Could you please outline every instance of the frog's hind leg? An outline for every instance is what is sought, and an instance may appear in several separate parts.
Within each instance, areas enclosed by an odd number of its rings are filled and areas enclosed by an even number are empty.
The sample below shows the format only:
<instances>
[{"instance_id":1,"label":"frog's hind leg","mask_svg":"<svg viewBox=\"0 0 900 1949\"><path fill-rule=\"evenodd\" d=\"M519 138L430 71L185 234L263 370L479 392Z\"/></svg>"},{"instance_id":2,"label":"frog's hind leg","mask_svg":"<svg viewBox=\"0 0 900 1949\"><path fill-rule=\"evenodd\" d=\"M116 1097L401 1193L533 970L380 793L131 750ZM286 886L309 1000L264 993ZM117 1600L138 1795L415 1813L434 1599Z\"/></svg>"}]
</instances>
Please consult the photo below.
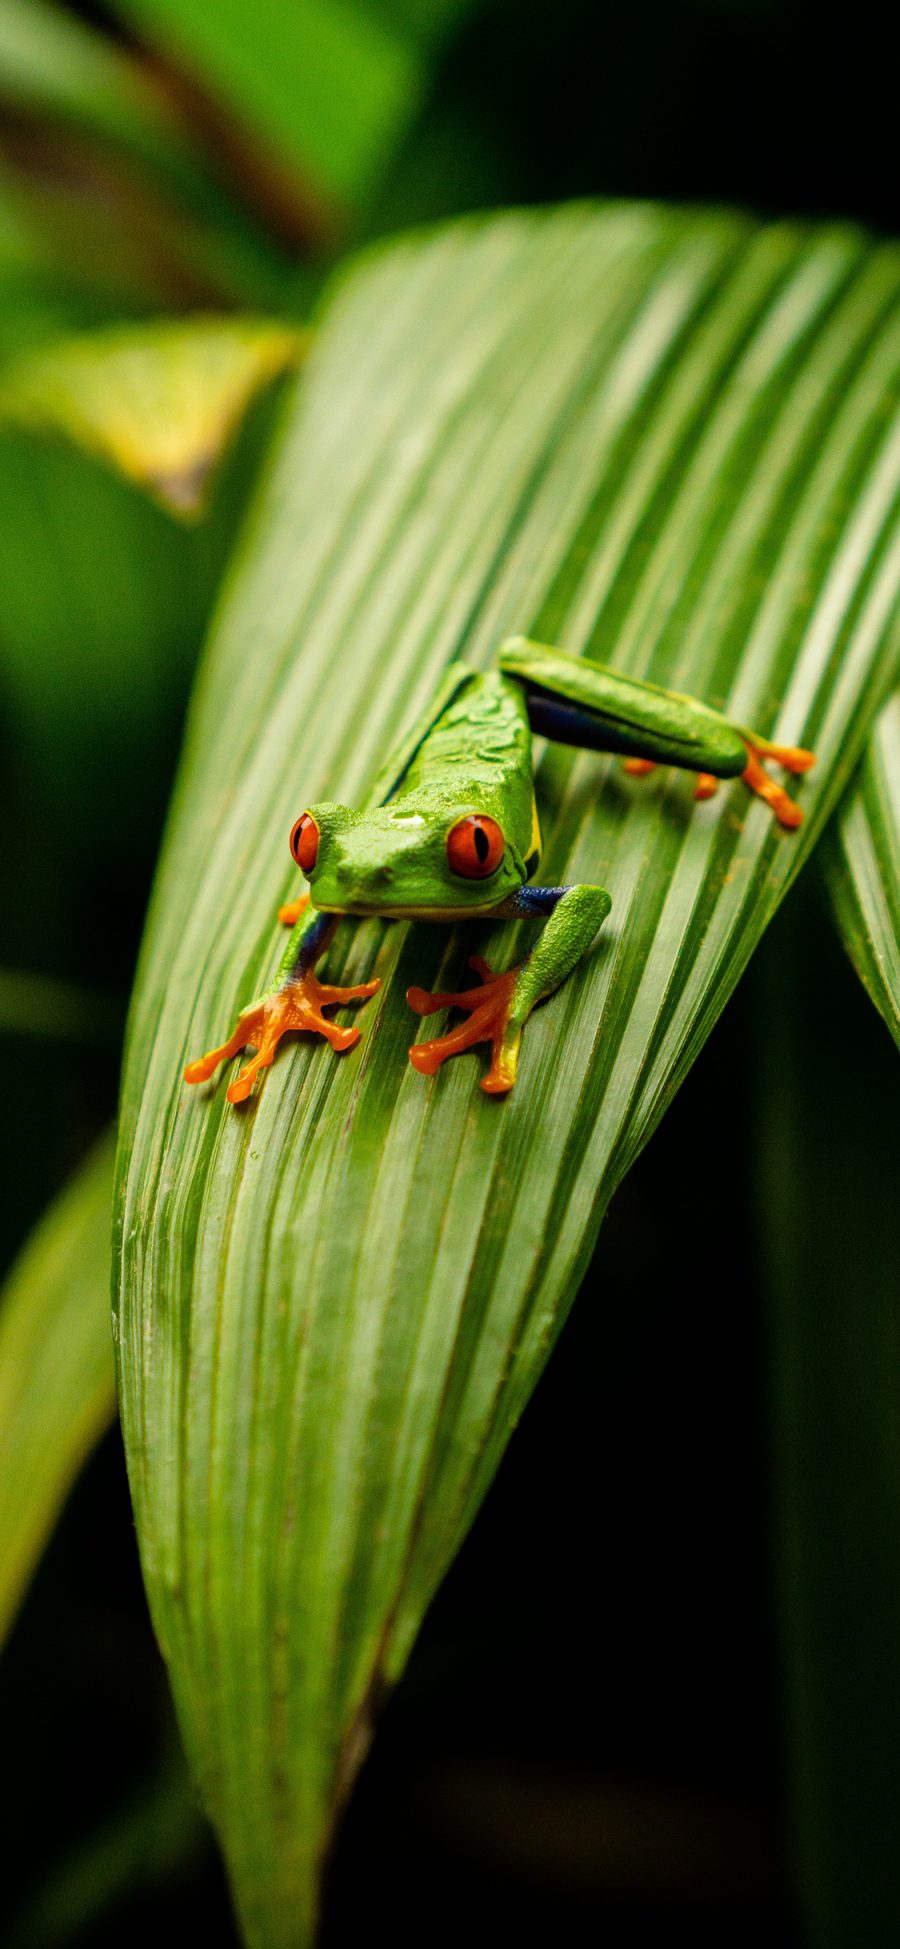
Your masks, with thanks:
<instances>
[{"instance_id":1,"label":"frog's hind leg","mask_svg":"<svg viewBox=\"0 0 900 1949\"><path fill-rule=\"evenodd\" d=\"M769 805L778 823L787 829L796 829L802 824L804 815L801 809L778 782L772 778L761 761L765 757L781 765L793 775L802 775L815 764L815 754L802 748L782 746L742 733L748 761L740 777L754 796L758 796ZM698 771L693 796L698 802L714 797L722 781L710 771ZM625 758L623 769L629 776L641 778L658 768L655 761L637 757Z\"/></svg>"},{"instance_id":2,"label":"frog's hind leg","mask_svg":"<svg viewBox=\"0 0 900 1949\"><path fill-rule=\"evenodd\" d=\"M741 776L750 791L764 799L784 828L802 824L802 812L766 770L763 760L773 760L795 775L810 769L815 755L794 747L777 745L734 723L697 699L631 678L589 660L517 636L502 644L497 656L502 670L524 686L531 730L563 745L620 753L631 776L643 776L659 762L697 773L695 798L712 797L717 780Z\"/></svg>"},{"instance_id":3,"label":"frog's hind leg","mask_svg":"<svg viewBox=\"0 0 900 1949\"><path fill-rule=\"evenodd\" d=\"M504 1094L512 1088L516 1078L519 1048L524 1024L532 1009L555 990L580 960L609 911L612 902L603 888L586 886L563 888L523 888L497 911L497 918L549 918L543 934L525 961L504 973L495 973L481 956L473 956L469 964L481 977L482 987L435 994L417 987L407 990L407 1001L420 1017L453 1007L465 1010L469 1019L438 1038L412 1045L409 1053L412 1064L422 1074L433 1075L446 1059L487 1040L492 1046L491 1065L480 1086L488 1094Z\"/></svg>"}]
</instances>

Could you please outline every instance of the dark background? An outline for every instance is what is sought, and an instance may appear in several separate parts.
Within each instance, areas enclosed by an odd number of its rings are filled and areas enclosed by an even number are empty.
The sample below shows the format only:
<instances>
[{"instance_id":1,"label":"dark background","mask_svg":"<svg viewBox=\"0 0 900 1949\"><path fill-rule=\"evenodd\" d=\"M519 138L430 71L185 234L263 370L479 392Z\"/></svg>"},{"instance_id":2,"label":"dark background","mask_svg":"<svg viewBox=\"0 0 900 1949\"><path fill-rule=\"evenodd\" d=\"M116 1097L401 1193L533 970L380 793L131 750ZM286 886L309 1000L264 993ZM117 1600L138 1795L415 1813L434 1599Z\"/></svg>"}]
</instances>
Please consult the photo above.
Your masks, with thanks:
<instances>
[{"instance_id":1,"label":"dark background","mask_svg":"<svg viewBox=\"0 0 900 1949\"><path fill-rule=\"evenodd\" d=\"M782 1564L783 1501L772 1377L778 1361L778 1243L769 1224L764 1185L787 1139L764 1081L772 1020L801 963L817 972L790 1088L839 1071L814 1143L836 1141L849 1078L869 1108L868 1141L897 1127L890 1043L833 939L814 878L808 871L653 1142L616 1198L575 1311L478 1521L427 1620L406 1677L386 1714L337 1847L325 1941L333 1949L380 1930L395 1943L601 1942L615 1949L805 1942L804 1875L787 1807L794 1775ZM193 665L216 583L273 415L262 401L227 464L207 528L189 536L79 458L0 441L0 576L9 594L0 617L0 965L79 983L102 1004L97 1033L56 1038L0 1022L7 1135L0 1241L4 1265L115 1107L119 1038ZM239 220L271 242L286 307L300 313L343 248L405 222L495 203L605 194L742 203L767 214L835 215L897 230L895 67L887 57L880 8L856 6L829 28L821 9L784 0L666 0L623 7L543 0L488 0L449 37L400 152L364 204L302 228L243 178L232 130L215 130L216 170ZM184 1783L165 1682L146 1617L118 1437L109 1436L77 1485L0 1665L0 1721L7 1779L0 1935L26 1949L235 1940L217 1858ZM0 75L0 160L26 181L51 179L78 214L85 155L48 112L4 101ZM69 244L65 269L42 282L35 310L69 325L216 298L169 287L103 291ZM114 520L128 571L118 593L92 572L90 536ZM145 570L154 577L153 619L128 606ZM15 299L4 321L11 342L26 334ZM704 1152L704 1206L696 1208L696 1152ZM94 6L82 16L117 32L115 17ZM898 1939L885 1924L851 1949ZM816 1226L815 1192L796 1223Z\"/></svg>"}]
</instances>

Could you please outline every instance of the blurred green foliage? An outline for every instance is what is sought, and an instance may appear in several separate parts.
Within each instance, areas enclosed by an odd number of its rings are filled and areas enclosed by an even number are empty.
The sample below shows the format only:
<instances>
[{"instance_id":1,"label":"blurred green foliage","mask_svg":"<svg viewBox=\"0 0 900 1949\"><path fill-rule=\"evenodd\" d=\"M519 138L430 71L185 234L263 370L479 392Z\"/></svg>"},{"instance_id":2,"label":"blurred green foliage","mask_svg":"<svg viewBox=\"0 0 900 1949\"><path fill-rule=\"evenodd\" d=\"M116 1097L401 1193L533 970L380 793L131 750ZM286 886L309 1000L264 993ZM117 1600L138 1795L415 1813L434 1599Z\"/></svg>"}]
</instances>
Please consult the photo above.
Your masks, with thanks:
<instances>
[{"instance_id":1,"label":"blurred green foliage","mask_svg":"<svg viewBox=\"0 0 900 1949\"><path fill-rule=\"evenodd\" d=\"M875 1010L861 1008L849 962L844 966L813 881L787 911L775 937L779 952L762 965L757 984L758 1228L763 1243L772 1443L771 1490L781 1595L791 1808L799 1887L813 1943L836 1949L858 1942L868 1949L891 1949L900 1936L900 1883L895 1842L900 1791L900 1321L896 1157L900 1087L891 1045ZM805 974L814 953L816 980Z\"/></svg>"},{"instance_id":2,"label":"blurred green foliage","mask_svg":"<svg viewBox=\"0 0 900 1949\"><path fill-rule=\"evenodd\" d=\"M436 52L475 0L314 0L287 9L279 0L255 0L250 34L243 0L221 0L212 8L202 0L117 0L117 9L162 55L183 67L234 116L265 161L289 179L299 206L301 190L311 206L310 221L320 198L330 207L358 209L371 205L392 157L422 105Z\"/></svg>"},{"instance_id":3,"label":"blurred green foliage","mask_svg":"<svg viewBox=\"0 0 900 1949\"><path fill-rule=\"evenodd\" d=\"M0 1647L6 1638L35 1565L73 1479L115 1414L115 1393L108 1302L110 1263L109 1215L115 1146L110 1135L96 1147L95 1152L37 1229L0 1296Z\"/></svg>"}]
</instances>

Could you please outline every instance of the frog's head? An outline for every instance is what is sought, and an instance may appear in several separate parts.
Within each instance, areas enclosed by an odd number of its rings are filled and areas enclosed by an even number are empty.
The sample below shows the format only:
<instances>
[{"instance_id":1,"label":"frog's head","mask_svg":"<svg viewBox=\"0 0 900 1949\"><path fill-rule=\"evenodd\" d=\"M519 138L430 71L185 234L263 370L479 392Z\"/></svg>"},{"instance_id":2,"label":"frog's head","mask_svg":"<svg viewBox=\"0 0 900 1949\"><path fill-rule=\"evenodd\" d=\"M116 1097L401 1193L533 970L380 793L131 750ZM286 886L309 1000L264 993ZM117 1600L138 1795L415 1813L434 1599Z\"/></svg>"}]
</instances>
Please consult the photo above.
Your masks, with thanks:
<instances>
[{"instance_id":1,"label":"frog's head","mask_svg":"<svg viewBox=\"0 0 900 1949\"><path fill-rule=\"evenodd\" d=\"M327 801L309 807L292 829L290 853L310 882L313 905L320 910L344 914L378 914L398 918L458 918L489 911L521 885L525 877L523 862L493 815L450 798L440 801L431 793L426 808L416 804L414 795L363 814Z\"/></svg>"}]
</instances>

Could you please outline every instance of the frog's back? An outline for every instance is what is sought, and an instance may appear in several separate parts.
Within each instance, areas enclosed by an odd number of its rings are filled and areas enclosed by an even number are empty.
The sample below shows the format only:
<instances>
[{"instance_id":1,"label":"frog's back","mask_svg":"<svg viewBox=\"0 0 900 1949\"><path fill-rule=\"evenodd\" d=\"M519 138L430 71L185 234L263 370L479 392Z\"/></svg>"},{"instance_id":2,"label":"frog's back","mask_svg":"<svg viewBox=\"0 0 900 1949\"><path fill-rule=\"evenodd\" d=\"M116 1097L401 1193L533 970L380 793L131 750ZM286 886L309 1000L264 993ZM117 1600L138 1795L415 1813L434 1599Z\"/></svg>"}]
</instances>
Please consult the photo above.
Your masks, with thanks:
<instances>
[{"instance_id":1,"label":"frog's back","mask_svg":"<svg viewBox=\"0 0 900 1949\"><path fill-rule=\"evenodd\" d=\"M522 687L495 671L474 673L445 710L420 745L404 777L398 796L426 790L439 792L499 794L501 798L514 791L518 782L524 780L531 791L531 734Z\"/></svg>"}]
</instances>

